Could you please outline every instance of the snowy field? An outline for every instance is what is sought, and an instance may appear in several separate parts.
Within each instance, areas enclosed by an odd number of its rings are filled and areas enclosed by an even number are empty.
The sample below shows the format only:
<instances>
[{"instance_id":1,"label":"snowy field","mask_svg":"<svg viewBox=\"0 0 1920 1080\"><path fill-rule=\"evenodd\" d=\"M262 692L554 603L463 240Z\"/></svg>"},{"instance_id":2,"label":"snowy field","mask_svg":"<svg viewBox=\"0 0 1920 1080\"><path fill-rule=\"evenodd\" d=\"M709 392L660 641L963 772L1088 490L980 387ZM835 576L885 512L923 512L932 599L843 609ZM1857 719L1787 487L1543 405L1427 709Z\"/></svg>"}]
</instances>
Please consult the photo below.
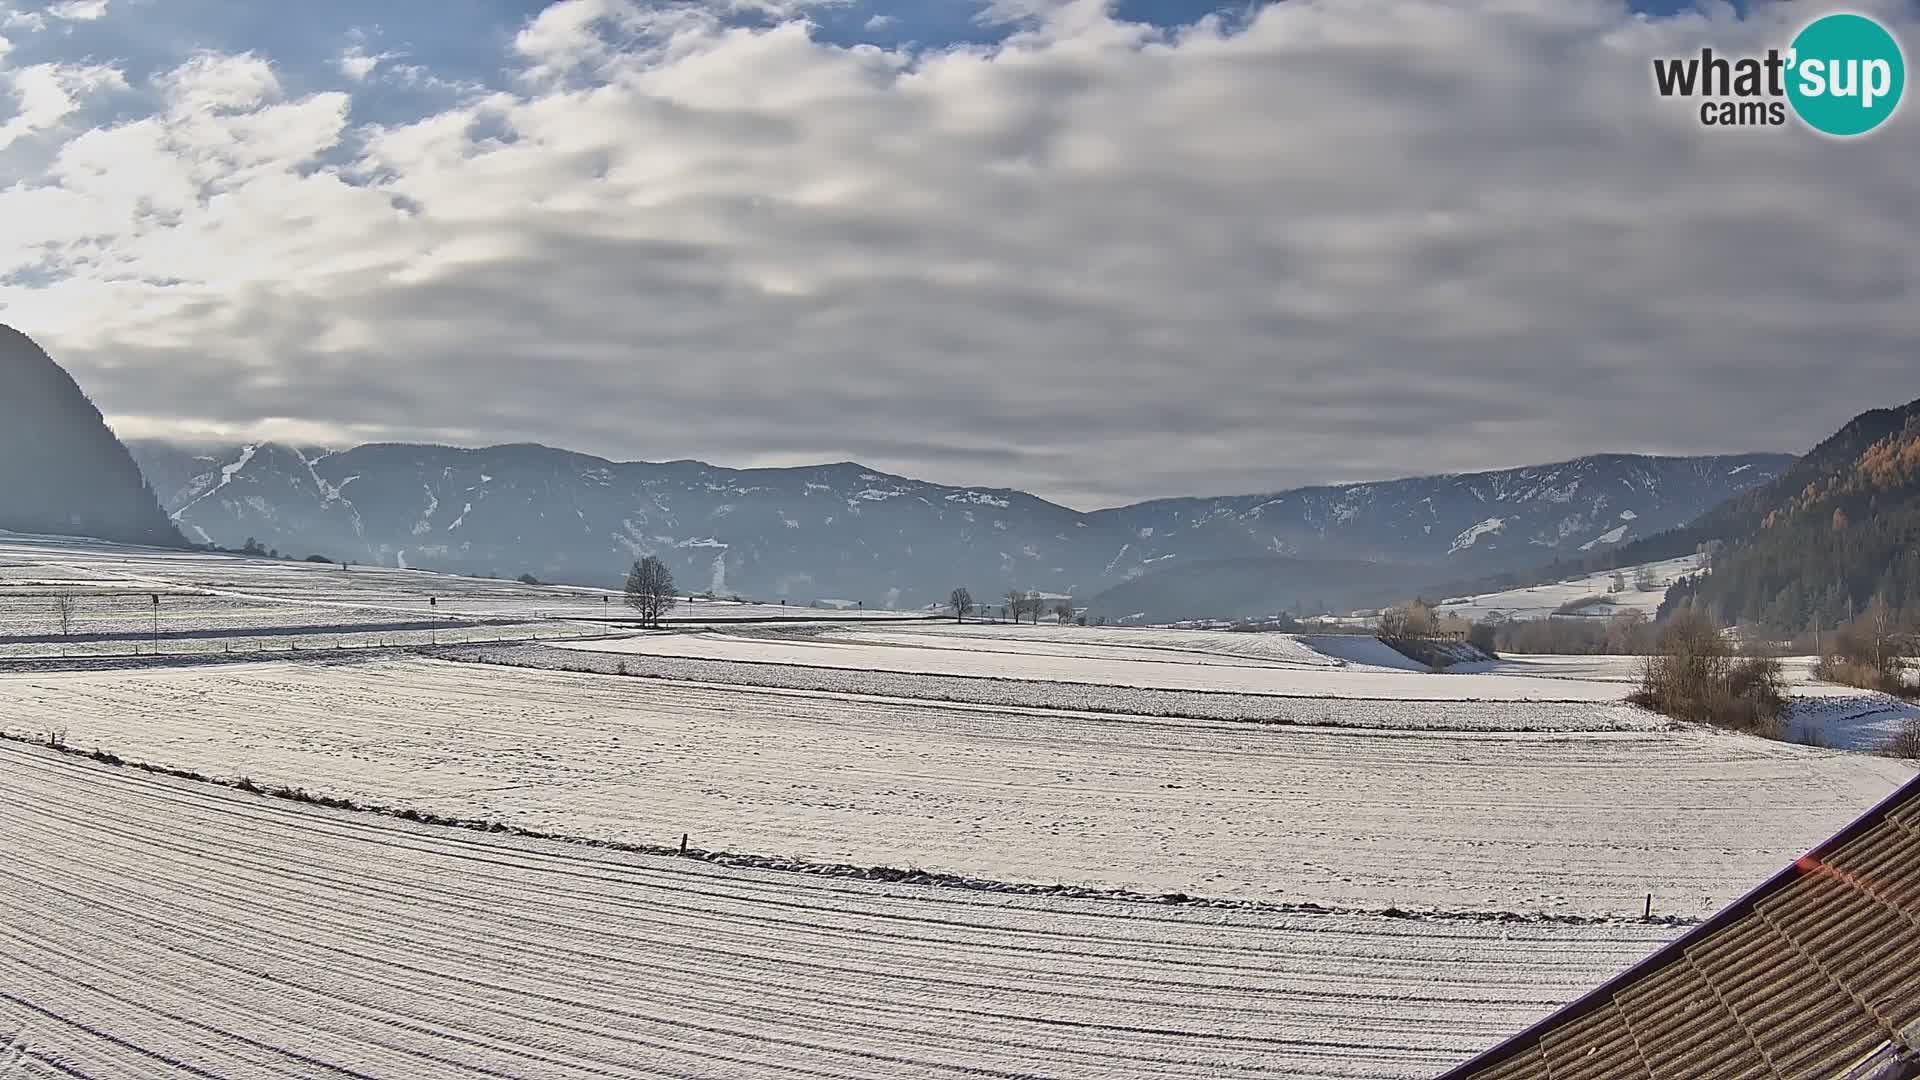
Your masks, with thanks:
<instances>
[{"instance_id":1,"label":"snowy field","mask_svg":"<svg viewBox=\"0 0 1920 1080\"><path fill-rule=\"evenodd\" d=\"M1498 710L1460 698L1417 701L1159 689L1075 683L940 675L589 651L566 640L533 644L487 645L436 650L443 657L560 671L617 674L780 690L806 690L965 704L1087 711L1135 716L1227 720L1266 724L1338 726L1388 730L1457 731L1531 731L1660 730L1674 725L1656 713L1622 704L1590 701L1503 702Z\"/></svg>"},{"instance_id":2,"label":"snowy field","mask_svg":"<svg viewBox=\"0 0 1920 1080\"><path fill-rule=\"evenodd\" d=\"M1419 732L1157 720L704 685L413 659L350 664L266 663L181 669L0 675L0 728L34 734L57 722L76 748L102 747L128 758L550 832L660 844L688 833L703 847L827 862L914 867L999 880L1320 903L1347 908L1405 907L1614 915L1638 911L1650 891L1657 911L1700 916L1716 909L1852 818L1914 772L1906 763L1707 732ZM1431 707L1420 703L1346 702L1354 710ZM1514 704L1451 705L1496 712Z\"/></svg>"},{"instance_id":3,"label":"snowy field","mask_svg":"<svg viewBox=\"0 0 1920 1080\"><path fill-rule=\"evenodd\" d=\"M579 643L571 648L622 654L795 665L819 668L1264 695L1408 700L1557 701L1618 702L1625 690L1614 682L1485 674L1435 675L1361 663L1341 664L1325 653L1295 662L1246 657L1205 656L1119 644L1131 632L1118 629L1078 646L1029 637L1003 625L993 637L855 629L811 635L754 635L743 633L661 633ZM1264 635L1269 646L1292 650L1297 643L1290 635ZM1187 631L1226 638L1246 636L1223 632Z\"/></svg>"},{"instance_id":4,"label":"snowy field","mask_svg":"<svg viewBox=\"0 0 1920 1080\"><path fill-rule=\"evenodd\" d=\"M1692 729L1621 703L1640 661L1605 657L1512 657L1474 673L1432 675L1369 637L910 622L876 611L868 624L607 635L620 598L597 590L0 536L0 731L175 768L563 836L761 855L790 868L752 870L318 809L0 743L0 1077L218 1076L995 1078L1428 1077L1545 1014L1678 932L1632 921L1651 892L1656 914L1700 919L1739 895L1913 776L1916 764ZM1829 745L1865 745L1914 708L1810 681L1809 662L1789 662L1801 722ZM378 654L84 669L49 656L146 648L157 592L166 653L439 643L434 656ZM897 867L968 878L978 889L893 884L797 871L791 863ZM676 614L714 620L821 616L809 609L706 601ZM1170 903L1032 895L1007 886L1057 884L1178 899ZM537 636L548 644L447 647L450 640ZM57 595L76 597L74 623L55 633ZM26 1050L9 1073L8 1039Z\"/></svg>"},{"instance_id":5,"label":"snowy field","mask_svg":"<svg viewBox=\"0 0 1920 1080\"><path fill-rule=\"evenodd\" d=\"M321 564L190 551L173 551L0 533L0 596L10 589L45 593L50 586L173 590L256 602L273 601L352 612L364 617L369 610L384 618L400 615L522 620L627 617L619 592L575 586L541 585L376 566ZM878 619L924 617L924 612L815 609L790 605L700 600L690 604L683 599L672 615L679 618L869 617Z\"/></svg>"},{"instance_id":6,"label":"snowy field","mask_svg":"<svg viewBox=\"0 0 1920 1080\"><path fill-rule=\"evenodd\" d=\"M1699 558L1693 555L1642 565L1651 575L1654 588L1644 592L1637 587L1638 565L1620 570L1626 584L1625 592L1609 593L1615 577L1611 571L1566 579L1559 582L1493 593L1444 599L1438 606L1439 612L1475 621L1507 619L1541 619L1555 614L1562 606L1595 597L1603 602L1581 608L1577 614L1602 617L1626 611L1636 611L1651 617L1663 600L1667 588L1676 580L1699 570Z\"/></svg>"},{"instance_id":7,"label":"snowy field","mask_svg":"<svg viewBox=\"0 0 1920 1080\"><path fill-rule=\"evenodd\" d=\"M182 552L0 534L0 659L140 655L157 651L168 654L243 653L587 636L605 632L604 620L632 617L619 594L604 590L519 583L387 568L294 562L198 552ZM700 600L677 607L675 621L796 618L900 619L917 613L818 610L788 606ZM61 620L62 597L70 604L67 620Z\"/></svg>"},{"instance_id":8,"label":"snowy field","mask_svg":"<svg viewBox=\"0 0 1920 1080\"><path fill-rule=\"evenodd\" d=\"M0 744L0 850L9 851L9 873L0 876L0 1041L16 1036L25 1053L10 1077L233 1078L339 1075L441 1080L571 1080L654 1077L1143 1079L1428 1077L1536 1018L1663 943L1674 928L1283 914L1018 897L752 871L408 824L392 818L328 811Z\"/></svg>"}]
</instances>

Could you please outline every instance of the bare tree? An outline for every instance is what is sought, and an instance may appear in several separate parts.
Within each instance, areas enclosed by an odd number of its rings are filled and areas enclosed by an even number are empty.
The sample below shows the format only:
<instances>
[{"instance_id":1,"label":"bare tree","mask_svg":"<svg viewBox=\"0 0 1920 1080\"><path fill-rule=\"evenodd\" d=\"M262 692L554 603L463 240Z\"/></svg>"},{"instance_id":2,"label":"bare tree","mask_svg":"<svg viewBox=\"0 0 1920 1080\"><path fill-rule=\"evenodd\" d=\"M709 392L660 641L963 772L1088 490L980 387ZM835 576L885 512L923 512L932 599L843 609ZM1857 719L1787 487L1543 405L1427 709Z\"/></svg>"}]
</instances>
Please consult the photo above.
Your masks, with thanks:
<instances>
[{"instance_id":1,"label":"bare tree","mask_svg":"<svg viewBox=\"0 0 1920 1080\"><path fill-rule=\"evenodd\" d=\"M62 656L66 654L67 645L66 639L70 638L75 610L75 601L73 595L63 592L56 597L56 614L63 640L62 647Z\"/></svg>"},{"instance_id":2,"label":"bare tree","mask_svg":"<svg viewBox=\"0 0 1920 1080\"><path fill-rule=\"evenodd\" d=\"M1064 625L1073 618L1073 608L1071 602L1066 600L1056 601L1053 609L1053 613L1060 624Z\"/></svg>"},{"instance_id":3,"label":"bare tree","mask_svg":"<svg viewBox=\"0 0 1920 1080\"><path fill-rule=\"evenodd\" d=\"M1654 642L1652 632L1647 629L1647 620L1644 612L1631 609L1614 614L1608 618L1605 633L1607 653L1620 655L1649 653Z\"/></svg>"},{"instance_id":4,"label":"bare tree","mask_svg":"<svg viewBox=\"0 0 1920 1080\"><path fill-rule=\"evenodd\" d=\"M1859 620L1867 640L1869 651L1869 661L1876 675L1889 685L1898 685L1901 665L1898 648L1894 640L1895 622L1893 611L1883 595L1876 594Z\"/></svg>"},{"instance_id":5,"label":"bare tree","mask_svg":"<svg viewBox=\"0 0 1920 1080\"><path fill-rule=\"evenodd\" d=\"M1033 622L1036 626L1045 606L1044 602L1037 591L1029 590L1025 597L1026 610L1031 614Z\"/></svg>"},{"instance_id":6,"label":"bare tree","mask_svg":"<svg viewBox=\"0 0 1920 1080\"><path fill-rule=\"evenodd\" d=\"M1011 589L1007 592L1005 609L1011 621L1017 623L1026 610L1026 601L1025 594L1016 589Z\"/></svg>"},{"instance_id":7,"label":"bare tree","mask_svg":"<svg viewBox=\"0 0 1920 1080\"><path fill-rule=\"evenodd\" d=\"M1378 636L1388 641L1407 640L1431 636L1435 633L1437 623L1432 606L1422 599L1416 598L1408 603L1388 608L1381 612L1377 628Z\"/></svg>"},{"instance_id":8,"label":"bare tree","mask_svg":"<svg viewBox=\"0 0 1920 1080\"><path fill-rule=\"evenodd\" d=\"M953 589L950 595L950 606L954 612L957 622L964 622L965 617L973 611L974 604L970 591L965 586Z\"/></svg>"},{"instance_id":9,"label":"bare tree","mask_svg":"<svg viewBox=\"0 0 1920 1080\"><path fill-rule=\"evenodd\" d=\"M1658 587L1652 567L1643 565L1636 572L1634 582L1637 591L1646 592L1656 591Z\"/></svg>"},{"instance_id":10,"label":"bare tree","mask_svg":"<svg viewBox=\"0 0 1920 1080\"><path fill-rule=\"evenodd\" d=\"M626 581L625 590L625 602L637 612L643 626L657 627L662 617L673 608L677 600L671 570L656 556L647 556L633 564Z\"/></svg>"}]
</instances>

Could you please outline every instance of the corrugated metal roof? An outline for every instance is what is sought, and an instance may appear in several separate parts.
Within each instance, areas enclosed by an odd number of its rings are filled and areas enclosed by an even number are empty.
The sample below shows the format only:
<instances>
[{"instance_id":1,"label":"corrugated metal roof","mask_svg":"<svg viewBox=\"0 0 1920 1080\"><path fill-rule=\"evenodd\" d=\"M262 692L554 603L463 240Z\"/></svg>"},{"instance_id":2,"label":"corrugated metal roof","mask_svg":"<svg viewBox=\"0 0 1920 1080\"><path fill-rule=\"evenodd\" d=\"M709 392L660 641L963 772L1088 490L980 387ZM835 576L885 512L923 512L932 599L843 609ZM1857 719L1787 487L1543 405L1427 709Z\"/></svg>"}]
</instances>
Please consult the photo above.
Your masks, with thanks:
<instances>
[{"instance_id":1,"label":"corrugated metal roof","mask_svg":"<svg viewBox=\"0 0 1920 1080\"><path fill-rule=\"evenodd\" d=\"M1818 1080L1919 1075L1897 1063L1904 1046L1920 1052L1920 777L1725 910L1618 977L1515 1037L1446 1074L1440 1080L1707 1080L1711 1078Z\"/></svg>"}]
</instances>

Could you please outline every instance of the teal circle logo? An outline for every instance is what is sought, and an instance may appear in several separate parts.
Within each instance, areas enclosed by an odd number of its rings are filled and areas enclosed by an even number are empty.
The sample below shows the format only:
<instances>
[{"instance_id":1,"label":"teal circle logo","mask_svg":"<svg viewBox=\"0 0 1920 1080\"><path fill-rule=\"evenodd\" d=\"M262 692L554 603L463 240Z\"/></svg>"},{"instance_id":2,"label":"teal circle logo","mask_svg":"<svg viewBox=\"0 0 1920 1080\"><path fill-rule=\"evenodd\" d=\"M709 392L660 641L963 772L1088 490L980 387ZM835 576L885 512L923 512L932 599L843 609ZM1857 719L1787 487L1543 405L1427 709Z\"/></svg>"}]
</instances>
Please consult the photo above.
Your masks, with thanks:
<instances>
[{"instance_id":1,"label":"teal circle logo","mask_svg":"<svg viewBox=\"0 0 1920 1080\"><path fill-rule=\"evenodd\" d=\"M1857 14L1837 13L1820 17L1801 30L1790 45L1788 96L1794 110L1810 127L1827 135L1845 137L1861 135L1876 128L1891 116L1903 95L1905 70L1904 58L1896 39L1877 22Z\"/></svg>"}]
</instances>

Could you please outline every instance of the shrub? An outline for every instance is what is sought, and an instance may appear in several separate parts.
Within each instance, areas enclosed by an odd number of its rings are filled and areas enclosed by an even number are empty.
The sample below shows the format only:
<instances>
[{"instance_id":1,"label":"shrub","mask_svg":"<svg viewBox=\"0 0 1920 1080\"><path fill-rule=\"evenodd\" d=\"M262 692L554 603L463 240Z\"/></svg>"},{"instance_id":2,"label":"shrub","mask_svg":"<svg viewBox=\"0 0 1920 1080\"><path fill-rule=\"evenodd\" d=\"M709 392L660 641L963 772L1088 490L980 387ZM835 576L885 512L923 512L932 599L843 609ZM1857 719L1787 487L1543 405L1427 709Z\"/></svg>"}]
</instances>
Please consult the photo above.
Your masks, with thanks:
<instances>
[{"instance_id":1,"label":"shrub","mask_svg":"<svg viewBox=\"0 0 1920 1080\"><path fill-rule=\"evenodd\" d=\"M1909 717L1904 720L1901 731L1894 735L1883 748L1882 752L1887 756L1910 759L1920 759L1920 717Z\"/></svg>"},{"instance_id":2,"label":"shrub","mask_svg":"<svg viewBox=\"0 0 1920 1080\"><path fill-rule=\"evenodd\" d=\"M1577 614L1590 607L1615 605L1617 601L1614 597L1602 594L1593 594L1580 597L1564 602L1555 609L1555 614L1568 615Z\"/></svg>"},{"instance_id":3,"label":"shrub","mask_svg":"<svg viewBox=\"0 0 1920 1080\"><path fill-rule=\"evenodd\" d=\"M1497 658L1497 629L1494 625L1483 622L1475 622L1468 632L1468 642L1491 658Z\"/></svg>"},{"instance_id":4,"label":"shrub","mask_svg":"<svg viewBox=\"0 0 1920 1080\"><path fill-rule=\"evenodd\" d=\"M1911 641L1898 633L1898 626L1885 602L1877 597L1866 612L1849 624L1836 630L1825 643L1815 674L1824 680L1897 695L1912 696L1920 691L1905 680Z\"/></svg>"},{"instance_id":5,"label":"shrub","mask_svg":"<svg viewBox=\"0 0 1920 1080\"><path fill-rule=\"evenodd\" d=\"M1775 738L1784 737L1789 703L1779 660L1765 657L1736 657L1718 627L1705 615L1688 610L1675 616L1661 631L1657 653L1647 660L1640 685L1629 700L1675 718Z\"/></svg>"}]
</instances>

